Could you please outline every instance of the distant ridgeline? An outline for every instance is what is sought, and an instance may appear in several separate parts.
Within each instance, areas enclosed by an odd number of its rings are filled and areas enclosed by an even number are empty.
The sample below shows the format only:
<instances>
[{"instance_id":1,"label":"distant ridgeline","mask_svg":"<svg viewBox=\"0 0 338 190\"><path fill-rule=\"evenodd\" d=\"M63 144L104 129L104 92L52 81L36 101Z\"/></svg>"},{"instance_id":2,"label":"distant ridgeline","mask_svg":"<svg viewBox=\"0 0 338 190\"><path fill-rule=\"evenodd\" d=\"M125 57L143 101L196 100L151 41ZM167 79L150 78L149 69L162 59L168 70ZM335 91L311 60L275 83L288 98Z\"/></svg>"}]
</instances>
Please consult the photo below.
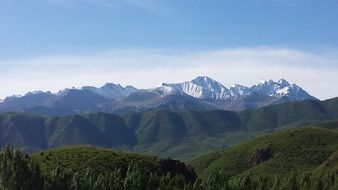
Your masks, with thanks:
<instances>
[{"instance_id":1,"label":"distant ridgeline","mask_svg":"<svg viewBox=\"0 0 338 190\"><path fill-rule=\"evenodd\" d=\"M56 93L37 91L28 93L23 96L12 96L0 101L0 111L5 112L11 111L32 113L41 115L56 116L85 113L102 112L126 113L132 111L146 111L159 108L173 111L204 110L220 109L225 110L239 111L288 102L307 100L317 100L312 96L295 84L289 84L286 80L282 79L277 82L271 80L262 82L256 85L250 87L239 85L235 85L228 89L220 83L208 77L198 77L190 81L181 83L173 84L164 83L157 87L149 89L137 89L131 86L124 86L108 83L99 88L87 86L77 89L66 89Z\"/></svg>"},{"instance_id":2,"label":"distant ridgeline","mask_svg":"<svg viewBox=\"0 0 338 190\"><path fill-rule=\"evenodd\" d=\"M12 112L0 114L0 145L10 144L28 153L44 150L55 147L80 144L86 144L109 148L141 152L181 159L191 158L215 150L231 146L254 138L263 134L290 127L299 127L311 124L322 124L329 123L329 127L338 127L334 120L338 119L338 98L320 102L312 100L288 103L239 112L233 112L220 110L202 111L192 111L174 112L161 109L138 113L129 113L122 115L103 113L93 113L89 114L51 117Z\"/></svg>"}]
</instances>

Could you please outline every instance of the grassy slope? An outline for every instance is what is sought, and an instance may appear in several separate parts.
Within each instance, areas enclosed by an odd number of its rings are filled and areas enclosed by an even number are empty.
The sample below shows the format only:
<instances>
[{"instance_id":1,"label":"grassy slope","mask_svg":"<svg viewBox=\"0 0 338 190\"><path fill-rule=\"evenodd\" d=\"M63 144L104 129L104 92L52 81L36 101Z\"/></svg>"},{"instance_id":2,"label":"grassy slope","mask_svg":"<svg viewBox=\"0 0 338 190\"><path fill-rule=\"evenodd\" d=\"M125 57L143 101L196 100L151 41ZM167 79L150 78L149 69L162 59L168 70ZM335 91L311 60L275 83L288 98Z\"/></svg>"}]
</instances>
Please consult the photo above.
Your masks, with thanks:
<instances>
[{"instance_id":1,"label":"grassy slope","mask_svg":"<svg viewBox=\"0 0 338 190\"><path fill-rule=\"evenodd\" d=\"M294 171L298 173L302 173L306 171L310 171L318 167L334 153L338 148L338 131L333 129L310 127L298 129L291 129L279 132L253 140L225 150L205 155L190 161L189 163L196 169L197 174L203 177L218 168L222 168L229 172L232 175L239 175L250 172L269 176L282 176ZM259 154L257 153L270 148L272 151L272 156L264 162L253 164L251 160Z\"/></svg>"},{"instance_id":2,"label":"grassy slope","mask_svg":"<svg viewBox=\"0 0 338 190\"><path fill-rule=\"evenodd\" d=\"M42 152L36 153L32 155L33 159L37 161L40 165L43 173L49 173L59 165L63 169L77 171L81 174L84 174L88 168L92 171L98 174L112 171L120 168L124 171L126 171L129 165L135 165L147 174L152 173L165 174L169 172L176 174L180 174L185 176L189 179L195 177L195 173L183 163L178 161L151 156L132 153L128 153L119 151L114 151L110 149L106 149L89 146L71 146L69 147L63 147L52 149Z\"/></svg>"},{"instance_id":3,"label":"grassy slope","mask_svg":"<svg viewBox=\"0 0 338 190\"><path fill-rule=\"evenodd\" d=\"M97 148L89 146L72 146L70 147L61 147L33 154L33 158L39 162L41 166L43 172L49 173L58 166L59 163L61 167L82 172L86 171L87 167L93 169L94 169L98 172L103 172L108 171L117 167L126 167L129 163L134 162L142 163L146 168L152 166L152 164L158 162L160 158L149 156L143 156L135 154L128 153L128 154L116 151L108 150L110 149Z\"/></svg>"},{"instance_id":4,"label":"grassy slope","mask_svg":"<svg viewBox=\"0 0 338 190\"><path fill-rule=\"evenodd\" d=\"M317 182L320 178L321 179L325 178L328 174L333 173L334 173L338 174L338 150L332 154L329 158L313 171L313 176L312 176Z\"/></svg>"}]
</instances>

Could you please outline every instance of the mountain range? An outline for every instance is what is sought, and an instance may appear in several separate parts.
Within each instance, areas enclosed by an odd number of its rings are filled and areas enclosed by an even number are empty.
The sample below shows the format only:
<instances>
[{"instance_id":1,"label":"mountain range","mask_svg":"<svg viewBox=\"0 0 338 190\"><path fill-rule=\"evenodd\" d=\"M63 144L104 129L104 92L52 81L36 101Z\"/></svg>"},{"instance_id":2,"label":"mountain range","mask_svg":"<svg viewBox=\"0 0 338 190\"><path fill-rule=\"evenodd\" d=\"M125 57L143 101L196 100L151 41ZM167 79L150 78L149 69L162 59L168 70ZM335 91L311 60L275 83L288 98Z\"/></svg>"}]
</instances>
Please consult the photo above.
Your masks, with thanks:
<instances>
[{"instance_id":1,"label":"mountain range","mask_svg":"<svg viewBox=\"0 0 338 190\"><path fill-rule=\"evenodd\" d=\"M317 100L317 99L295 84L289 84L286 80L282 79L276 82L271 80L261 82L250 87L238 85L227 88L220 83L208 77L198 77L190 81L175 84L165 83L157 87L149 89L138 89L132 86L128 86L124 87L119 84L108 83L99 88L90 86L85 86L79 89L73 88L61 90L57 93L38 91L28 93L23 96L12 96L0 101L0 112L6 112L11 111L32 113L52 116L96 112L105 112L124 113L132 111L145 111L158 108L174 111L219 109L235 111L239 111L288 102L294 101L311 100Z\"/></svg>"},{"instance_id":2,"label":"mountain range","mask_svg":"<svg viewBox=\"0 0 338 190\"><path fill-rule=\"evenodd\" d=\"M337 177L338 97L324 101L312 100L294 101L288 98L289 102L241 111L215 110L187 110L179 112L158 108L140 112L117 113L86 113L63 116L47 116L14 112L0 113L0 147L3 147L2 159L13 165L6 168L15 168L23 165L12 161L14 157L8 156L11 150L5 145L9 144L31 154L31 156L22 154L22 158L31 159L41 168L41 179L47 179L46 188L52 186L61 187L60 184L66 184L62 189L69 189L78 183L78 179L83 179L80 184L85 184L89 187L97 187L99 181L101 185L108 181L120 182L117 189L126 186L126 181L139 187L147 185L154 187L154 182L158 181L169 180L166 186L172 188L174 183L181 189L218 189L225 188L236 189L287 189L337 189ZM65 90L58 93L43 93L46 103L67 106L75 110L92 110L91 105L97 105L98 111L103 107L107 99L116 104L122 99L132 99L146 93L162 93L160 100L169 102L176 99L191 100L200 100L200 104L213 104L224 105L223 100L230 98L221 85L209 83L209 90L199 91L185 86L196 85L194 80L189 84L164 84L153 89L143 90L129 88L132 92L119 99L107 98L110 94L104 93L98 88L84 87L80 89ZM271 90L264 88L267 94L271 97L286 99L292 90ZM284 81L268 81L249 88L250 91L263 88L264 84L273 83L281 85ZM35 92L23 96L33 103L39 101L31 97L42 92ZM176 101L175 109L185 104L183 100ZM188 165L180 161L156 156L185 160ZM135 153L150 154L155 156L140 155ZM37 165L33 165L36 171L40 171ZM19 155L18 151L12 151L14 155ZM112 151L101 147L116 149ZM94 175L100 175L95 181ZM144 182L137 174L144 177ZM119 85L111 85L121 89ZM81 100L75 101L80 96ZM155 178L154 174L160 176Z\"/></svg>"},{"instance_id":3,"label":"mountain range","mask_svg":"<svg viewBox=\"0 0 338 190\"><path fill-rule=\"evenodd\" d=\"M338 114L338 98L322 101L307 100L299 102L292 102L239 112L220 110L196 111L188 111L176 112L160 109L137 113L128 113L123 115L108 113L94 113L78 115L60 116L40 116L24 113L6 113L0 114L0 146L11 144L21 148L28 153L66 145L88 144L103 147L120 149L178 158L190 158L200 154L227 147L249 140L257 136L285 128L294 127L299 127L311 124L320 124L327 121L334 122L329 126L337 126Z\"/></svg>"}]
</instances>

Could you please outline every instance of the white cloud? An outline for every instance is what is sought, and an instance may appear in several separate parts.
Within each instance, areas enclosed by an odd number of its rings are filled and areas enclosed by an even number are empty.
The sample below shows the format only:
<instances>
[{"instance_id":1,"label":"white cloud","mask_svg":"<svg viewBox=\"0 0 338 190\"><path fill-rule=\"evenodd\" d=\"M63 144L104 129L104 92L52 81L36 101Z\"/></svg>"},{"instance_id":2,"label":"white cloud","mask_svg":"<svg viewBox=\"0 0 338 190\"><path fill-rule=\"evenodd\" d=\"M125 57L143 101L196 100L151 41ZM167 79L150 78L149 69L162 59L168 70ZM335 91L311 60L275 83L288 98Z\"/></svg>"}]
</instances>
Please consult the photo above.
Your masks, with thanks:
<instances>
[{"instance_id":1,"label":"white cloud","mask_svg":"<svg viewBox=\"0 0 338 190\"><path fill-rule=\"evenodd\" d=\"M140 88L149 88L164 82L179 82L189 80L200 75L207 75L217 80L228 87L236 83L248 85L252 85L263 79L272 79L277 80L283 77L291 82L296 83L315 96L321 99L329 98L338 96L338 88L335 84L338 80L338 54L333 51L329 53L322 52L318 53L312 53L293 49L261 47L253 48L239 48L189 52L189 51L176 52L163 50L112 50L83 55L57 55L43 56L30 59L5 61L0 61L0 97L8 96L14 94L22 94L31 90L50 90L54 92L67 87L90 85L99 86L107 82L121 83L125 85L130 84Z\"/></svg>"}]
</instances>

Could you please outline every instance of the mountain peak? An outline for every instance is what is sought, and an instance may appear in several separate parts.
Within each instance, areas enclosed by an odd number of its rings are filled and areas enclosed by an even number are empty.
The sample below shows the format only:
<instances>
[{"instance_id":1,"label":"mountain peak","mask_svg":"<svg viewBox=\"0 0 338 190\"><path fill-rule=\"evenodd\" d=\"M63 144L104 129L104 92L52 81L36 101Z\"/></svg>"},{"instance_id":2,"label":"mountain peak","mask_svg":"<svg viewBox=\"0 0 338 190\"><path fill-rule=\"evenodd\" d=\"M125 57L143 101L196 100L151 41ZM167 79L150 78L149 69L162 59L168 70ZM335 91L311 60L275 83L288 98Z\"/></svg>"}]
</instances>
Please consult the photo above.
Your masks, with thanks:
<instances>
[{"instance_id":1,"label":"mountain peak","mask_svg":"<svg viewBox=\"0 0 338 190\"><path fill-rule=\"evenodd\" d=\"M290 86L290 83L284 79L280 79L278 82L278 84L282 85L283 86Z\"/></svg>"},{"instance_id":2,"label":"mountain peak","mask_svg":"<svg viewBox=\"0 0 338 190\"><path fill-rule=\"evenodd\" d=\"M277 82L271 79L262 81L259 84L249 87L237 84L233 86L229 89L225 87L220 83L209 77L205 76L199 76L189 82L178 83L174 84L167 83L163 83L160 87L170 87L160 91L166 93L166 92L175 93L181 92L184 94L200 99L204 99L209 101L224 102L228 103L238 99L244 98L250 95L256 94L260 94L265 96L269 96L273 98L290 97L295 100L299 100L308 99L312 97L300 88L289 84L285 79L281 79L277 81ZM175 91L171 90L175 89Z\"/></svg>"},{"instance_id":3,"label":"mountain peak","mask_svg":"<svg viewBox=\"0 0 338 190\"><path fill-rule=\"evenodd\" d=\"M124 91L128 91L128 93L134 92L138 90L138 89L133 86L129 85L125 86L120 85L122 84L109 83L107 83L100 88L101 90L108 89L113 90Z\"/></svg>"},{"instance_id":4,"label":"mountain peak","mask_svg":"<svg viewBox=\"0 0 338 190\"><path fill-rule=\"evenodd\" d=\"M132 86L129 85L129 86L124 87L120 84L111 83L107 83L102 86L103 87L98 88L90 86L86 86L81 88L84 90L89 90L98 94L109 99L118 99L126 96L129 95L129 94L137 91L137 89Z\"/></svg>"},{"instance_id":5,"label":"mountain peak","mask_svg":"<svg viewBox=\"0 0 338 190\"><path fill-rule=\"evenodd\" d=\"M275 102L280 103L290 101L296 101L310 99L315 99L304 90L295 84L290 85L284 78L277 81L269 80L262 81L258 84L251 86L241 85L237 84L229 88L227 88L220 83L209 77L205 76L199 76L192 80L180 83L165 83L152 89L139 90L131 86L123 86L119 84L107 83L101 87L85 86L79 89L73 88L65 89L54 94L39 91L28 93L22 98L12 97L8 97L0 103L0 112L2 105L3 109L12 109L32 106L32 100L39 106L49 106L62 99L66 95L70 93L79 98L88 97L98 98L92 94L94 93L101 96L100 102L104 96L105 100L99 104L92 107L93 110L114 110L123 109L130 105L137 107L151 107L169 101L165 97L175 98L180 97L197 98L193 101L200 101L216 108L223 109L239 109L263 106L264 105L269 105ZM132 98L123 99L131 95ZM85 102L88 100L83 100L80 102ZM73 110L74 112L78 112L78 110ZM86 111L88 110L79 110Z\"/></svg>"},{"instance_id":6,"label":"mountain peak","mask_svg":"<svg viewBox=\"0 0 338 190\"><path fill-rule=\"evenodd\" d=\"M119 84L111 83L107 83L102 86L103 87L115 88L119 87L117 88L124 88Z\"/></svg>"},{"instance_id":7,"label":"mountain peak","mask_svg":"<svg viewBox=\"0 0 338 190\"><path fill-rule=\"evenodd\" d=\"M191 83L192 83L199 86L204 88L211 89L218 91L223 91L227 89L222 85L222 84L211 78L206 76L200 76L196 78L191 81Z\"/></svg>"},{"instance_id":8,"label":"mountain peak","mask_svg":"<svg viewBox=\"0 0 338 190\"><path fill-rule=\"evenodd\" d=\"M194 83L196 82L197 83L212 83L217 82L215 80L209 77L205 76L199 76L197 77L190 82Z\"/></svg>"},{"instance_id":9,"label":"mountain peak","mask_svg":"<svg viewBox=\"0 0 338 190\"><path fill-rule=\"evenodd\" d=\"M53 94L49 91L44 92L44 91L39 90L37 91L32 91L25 94L25 96L33 95L37 95L42 94L52 95Z\"/></svg>"},{"instance_id":10,"label":"mountain peak","mask_svg":"<svg viewBox=\"0 0 338 190\"><path fill-rule=\"evenodd\" d=\"M274 80L270 79L271 80L261 80L258 85L261 86L269 86L273 85L276 86L276 85L280 87L291 87L290 83L286 80L285 79L281 79L276 82Z\"/></svg>"},{"instance_id":11,"label":"mountain peak","mask_svg":"<svg viewBox=\"0 0 338 190\"><path fill-rule=\"evenodd\" d=\"M260 79L259 85L263 85L275 83L274 82L272 79L268 80L262 79L261 81Z\"/></svg>"}]
</instances>

